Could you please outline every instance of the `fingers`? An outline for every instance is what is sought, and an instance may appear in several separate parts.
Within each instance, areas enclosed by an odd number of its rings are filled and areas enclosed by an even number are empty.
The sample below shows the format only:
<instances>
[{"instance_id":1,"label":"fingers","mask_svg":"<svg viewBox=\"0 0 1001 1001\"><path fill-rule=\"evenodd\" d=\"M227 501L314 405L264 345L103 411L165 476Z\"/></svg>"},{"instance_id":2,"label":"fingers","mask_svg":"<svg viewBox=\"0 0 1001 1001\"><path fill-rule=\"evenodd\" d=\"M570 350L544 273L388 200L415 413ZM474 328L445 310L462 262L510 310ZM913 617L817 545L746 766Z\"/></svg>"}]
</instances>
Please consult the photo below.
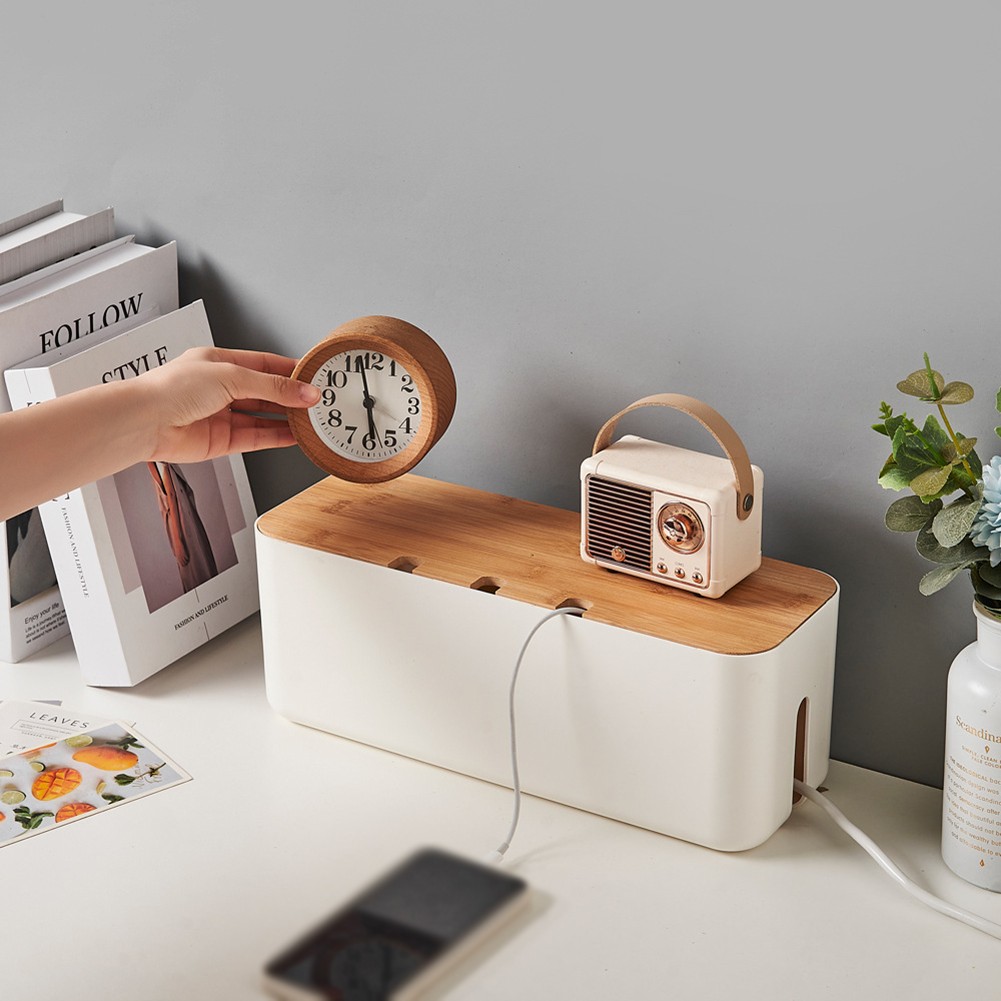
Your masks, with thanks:
<instances>
[{"instance_id":1,"label":"fingers","mask_svg":"<svg viewBox=\"0 0 1001 1001\"><path fill-rule=\"evenodd\" d=\"M248 367L233 361L220 362L226 366L226 381L234 405L241 409L276 412L288 408L300 408L314 405L320 399L320 390L316 387L273 371ZM269 359L276 359L283 369L288 359L283 359L279 356L266 354L254 360L266 366L270 364Z\"/></svg>"},{"instance_id":2,"label":"fingers","mask_svg":"<svg viewBox=\"0 0 1001 1001\"><path fill-rule=\"evenodd\" d=\"M213 364L215 376L226 384L235 407L266 412L280 412L290 407L303 407L316 404L321 392L307 383L291 379L291 374L297 363L296 359L274 353L250 350L213 347L190 348L177 360L197 364L207 362Z\"/></svg>"},{"instance_id":3,"label":"fingers","mask_svg":"<svg viewBox=\"0 0 1001 1001\"><path fill-rule=\"evenodd\" d=\"M230 429L229 450L243 452L291 446L295 440L287 423L283 421L256 417L247 414L233 413L230 419Z\"/></svg>"},{"instance_id":4,"label":"fingers","mask_svg":"<svg viewBox=\"0 0 1001 1001\"><path fill-rule=\"evenodd\" d=\"M230 404L230 409L237 412L270 414L281 415L286 413L288 408L284 406L259 399L249 400L235 400Z\"/></svg>"},{"instance_id":5,"label":"fingers","mask_svg":"<svg viewBox=\"0 0 1001 1001\"><path fill-rule=\"evenodd\" d=\"M238 365L239 367L269 374L289 376L297 363L296 359L269 352L251 350L214 347L189 348L181 357L190 360L201 360Z\"/></svg>"}]
</instances>

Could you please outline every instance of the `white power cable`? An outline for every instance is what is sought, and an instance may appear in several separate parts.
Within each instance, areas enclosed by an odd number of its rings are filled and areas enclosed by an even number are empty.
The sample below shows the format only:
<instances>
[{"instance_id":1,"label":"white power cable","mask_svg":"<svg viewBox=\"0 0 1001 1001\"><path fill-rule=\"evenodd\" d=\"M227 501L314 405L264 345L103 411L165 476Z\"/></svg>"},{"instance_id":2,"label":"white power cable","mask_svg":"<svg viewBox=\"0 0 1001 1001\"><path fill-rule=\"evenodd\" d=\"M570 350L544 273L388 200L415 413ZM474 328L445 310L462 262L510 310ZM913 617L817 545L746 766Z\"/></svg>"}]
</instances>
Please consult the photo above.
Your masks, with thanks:
<instances>
[{"instance_id":1,"label":"white power cable","mask_svg":"<svg viewBox=\"0 0 1001 1001\"><path fill-rule=\"evenodd\" d=\"M523 643L513 671L509 692L509 716L510 750L514 798L513 815L507 835L501 845L486 857L489 862L499 862L509 848L518 824L520 813L521 789L518 762L515 716L515 690L522 662L531 641L542 626L553 618L569 615L581 616L584 610L576 607L566 607L556 609L543 616L530 631Z\"/></svg>"},{"instance_id":2,"label":"white power cable","mask_svg":"<svg viewBox=\"0 0 1001 1001\"><path fill-rule=\"evenodd\" d=\"M794 783L795 791L820 807L834 820L836 824L869 854L883 870L907 892L934 910L960 921L995 938L1001 939L1001 925L945 901L914 883L871 839L845 816L835 805L816 789L796 779Z\"/></svg>"},{"instance_id":3,"label":"white power cable","mask_svg":"<svg viewBox=\"0 0 1001 1001\"><path fill-rule=\"evenodd\" d=\"M996 939L1001 939L1001 925L941 899L913 882L886 854L874 841L852 822L822 793L798 779L794 779L794 790L818 806L882 868L884 872L909 894L936 911L970 926ZM536 623L524 640L515 665L510 684L508 704L509 712L510 749L514 801L512 819L505 839L486 859L492 862L499 862L509 848L518 825L520 814L521 789L518 761L515 704L515 692L521 666L531 641L540 628L551 619L568 615L582 616L584 610L573 606L550 611Z\"/></svg>"}]
</instances>

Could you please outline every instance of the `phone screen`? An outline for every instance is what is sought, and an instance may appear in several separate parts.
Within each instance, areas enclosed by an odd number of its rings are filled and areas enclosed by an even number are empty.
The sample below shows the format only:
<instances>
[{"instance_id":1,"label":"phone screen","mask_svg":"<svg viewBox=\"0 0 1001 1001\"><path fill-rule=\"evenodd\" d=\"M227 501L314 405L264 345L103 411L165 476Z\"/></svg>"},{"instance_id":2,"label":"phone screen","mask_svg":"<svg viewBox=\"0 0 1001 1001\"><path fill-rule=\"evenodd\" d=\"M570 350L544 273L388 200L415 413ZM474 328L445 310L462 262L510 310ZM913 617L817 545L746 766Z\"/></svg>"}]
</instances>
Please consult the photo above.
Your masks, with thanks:
<instances>
[{"instance_id":1,"label":"phone screen","mask_svg":"<svg viewBox=\"0 0 1001 1001\"><path fill-rule=\"evenodd\" d=\"M386 1001L477 928L524 897L526 886L524 881L489 867L434 849L424 849L403 863L266 967L266 975L273 984L287 984L300 988L301 995L345 1001Z\"/></svg>"}]
</instances>

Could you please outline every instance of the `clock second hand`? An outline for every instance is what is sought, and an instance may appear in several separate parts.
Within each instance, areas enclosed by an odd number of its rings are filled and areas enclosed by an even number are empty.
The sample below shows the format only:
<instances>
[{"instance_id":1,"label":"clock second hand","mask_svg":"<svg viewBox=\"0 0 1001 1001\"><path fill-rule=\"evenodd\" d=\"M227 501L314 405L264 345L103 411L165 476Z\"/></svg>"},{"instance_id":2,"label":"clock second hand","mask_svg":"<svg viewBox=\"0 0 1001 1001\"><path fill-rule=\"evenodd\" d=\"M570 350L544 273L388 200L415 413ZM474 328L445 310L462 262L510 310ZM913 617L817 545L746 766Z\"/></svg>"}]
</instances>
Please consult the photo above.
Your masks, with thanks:
<instances>
[{"instance_id":1,"label":"clock second hand","mask_svg":"<svg viewBox=\"0 0 1001 1001\"><path fill-rule=\"evenodd\" d=\"M363 386L363 405L367 414L369 433L375 440L381 449L382 446L381 440L377 432L374 420L374 411L375 401L370 394L367 381L367 377L363 358L363 363L361 366L361 371Z\"/></svg>"}]
</instances>

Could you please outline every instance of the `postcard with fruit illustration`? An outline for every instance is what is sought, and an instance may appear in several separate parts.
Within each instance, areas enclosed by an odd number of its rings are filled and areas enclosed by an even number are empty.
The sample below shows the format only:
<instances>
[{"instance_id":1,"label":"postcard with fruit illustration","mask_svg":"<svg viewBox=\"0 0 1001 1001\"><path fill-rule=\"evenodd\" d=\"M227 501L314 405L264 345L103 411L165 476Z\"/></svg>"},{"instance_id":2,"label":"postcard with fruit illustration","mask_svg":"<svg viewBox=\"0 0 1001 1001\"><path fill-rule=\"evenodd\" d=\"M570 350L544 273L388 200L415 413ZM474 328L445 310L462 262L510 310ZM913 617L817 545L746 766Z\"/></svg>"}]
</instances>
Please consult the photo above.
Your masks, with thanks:
<instances>
[{"instance_id":1,"label":"postcard with fruit illustration","mask_svg":"<svg viewBox=\"0 0 1001 1001\"><path fill-rule=\"evenodd\" d=\"M64 709L57 703L0 700L0 756L28 750L75 734L90 732L99 727L108 726L113 720Z\"/></svg>"},{"instance_id":2,"label":"postcard with fruit illustration","mask_svg":"<svg viewBox=\"0 0 1001 1001\"><path fill-rule=\"evenodd\" d=\"M0 846L92 815L189 780L189 776L133 731L115 723L67 736L60 740L0 758Z\"/></svg>"}]
</instances>

